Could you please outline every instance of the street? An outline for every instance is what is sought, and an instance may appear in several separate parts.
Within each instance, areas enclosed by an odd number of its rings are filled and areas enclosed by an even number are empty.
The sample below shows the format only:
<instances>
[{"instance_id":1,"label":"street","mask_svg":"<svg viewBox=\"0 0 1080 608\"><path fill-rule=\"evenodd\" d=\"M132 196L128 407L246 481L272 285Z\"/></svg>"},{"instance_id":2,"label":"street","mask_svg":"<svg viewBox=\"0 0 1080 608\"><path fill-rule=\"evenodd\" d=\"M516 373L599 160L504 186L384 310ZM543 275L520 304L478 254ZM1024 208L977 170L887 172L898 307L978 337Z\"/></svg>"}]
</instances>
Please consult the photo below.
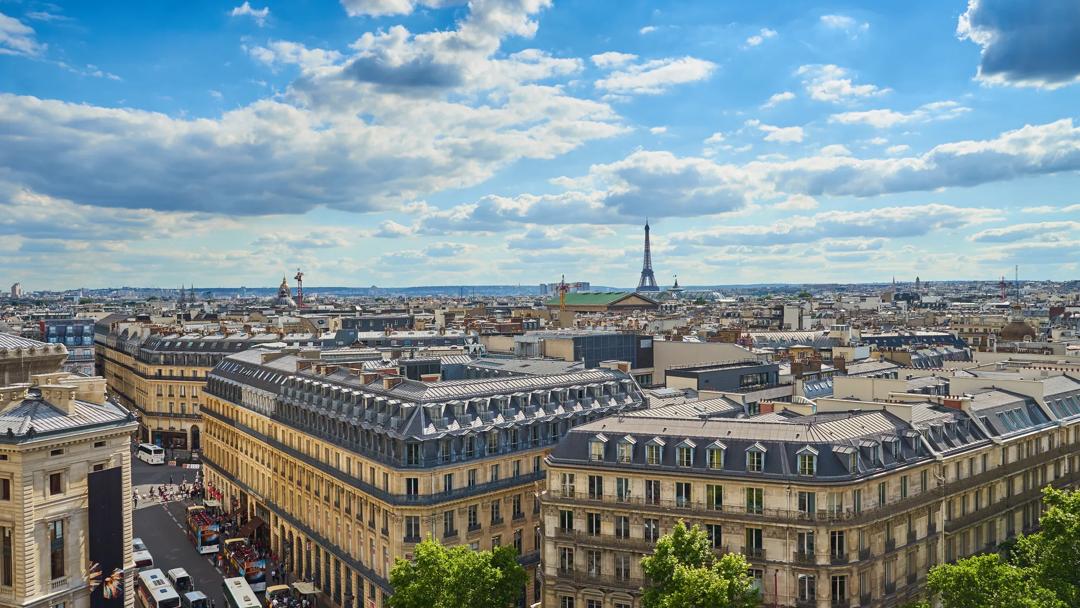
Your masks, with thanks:
<instances>
[{"instance_id":1,"label":"street","mask_svg":"<svg viewBox=\"0 0 1080 608\"><path fill-rule=\"evenodd\" d=\"M168 483L171 475L174 483L194 482L196 471L163 465L151 465L133 459L132 472L132 483L140 497L134 516L134 536L142 539L153 556L156 567L167 573L169 569L180 567L185 569L192 578L196 589L206 594L220 608L226 607L222 592L223 574L212 562L218 555L199 555L187 537L185 525L185 513L190 501L174 501L163 504L157 500L148 499L150 487Z\"/></svg>"}]
</instances>

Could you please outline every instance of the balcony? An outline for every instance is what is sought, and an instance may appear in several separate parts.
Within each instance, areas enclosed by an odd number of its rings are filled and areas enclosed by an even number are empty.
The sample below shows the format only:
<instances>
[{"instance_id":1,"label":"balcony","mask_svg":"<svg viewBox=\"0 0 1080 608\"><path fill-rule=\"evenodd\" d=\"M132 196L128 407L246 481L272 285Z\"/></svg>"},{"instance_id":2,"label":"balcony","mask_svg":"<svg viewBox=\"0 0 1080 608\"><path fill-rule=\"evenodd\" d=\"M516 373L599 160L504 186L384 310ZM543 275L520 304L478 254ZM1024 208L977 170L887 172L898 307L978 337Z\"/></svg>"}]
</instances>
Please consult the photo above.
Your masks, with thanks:
<instances>
[{"instance_id":1,"label":"balcony","mask_svg":"<svg viewBox=\"0 0 1080 608\"><path fill-rule=\"evenodd\" d=\"M560 568L558 571L558 577L560 581L572 581L579 586L592 587L606 587L625 591L637 589L643 586L643 580L639 578L627 578L609 575L597 574L591 574L587 571L574 569L566 569Z\"/></svg>"},{"instance_id":2,"label":"balcony","mask_svg":"<svg viewBox=\"0 0 1080 608\"><path fill-rule=\"evenodd\" d=\"M844 565L850 562L848 554L830 554L830 563L833 565Z\"/></svg>"},{"instance_id":3,"label":"balcony","mask_svg":"<svg viewBox=\"0 0 1080 608\"><path fill-rule=\"evenodd\" d=\"M748 559L752 559L761 561L765 561L765 549L762 547L753 547L751 548L746 548L744 553Z\"/></svg>"},{"instance_id":4,"label":"balcony","mask_svg":"<svg viewBox=\"0 0 1080 608\"><path fill-rule=\"evenodd\" d=\"M468 525L467 530L470 533L475 532L481 530L482 526L478 523L473 523Z\"/></svg>"},{"instance_id":5,"label":"balcony","mask_svg":"<svg viewBox=\"0 0 1080 608\"><path fill-rule=\"evenodd\" d=\"M894 551L896 548L896 538L888 538L885 542L885 551L888 552Z\"/></svg>"},{"instance_id":6,"label":"balcony","mask_svg":"<svg viewBox=\"0 0 1080 608\"><path fill-rule=\"evenodd\" d=\"M871 605L872 601L872 595L868 593L860 594L860 598L859 605L862 606L867 606Z\"/></svg>"},{"instance_id":7,"label":"balcony","mask_svg":"<svg viewBox=\"0 0 1080 608\"><path fill-rule=\"evenodd\" d=\"M907 576L906 580L908 585L912 585L916 584L917 580L917 574L915 573L909 573Z\"/></svg>"},{"instance_id":8,"label":"balcony","mask_svg":"<svg viewBox=\"0 0 1080 608\"><path fill-rule=\"evenodd\" d=\"M907 532L907 544L911 544L915 543L917 539L917 535L914 529Z\"/></svg>"},{"instance_id":9,"label":"balcony","mask_svg":"<svg viewBox=\"0 0 1080 608\"><path fill-rule=\"evenodd\" d=\"M49 586L50 592L55 592L67 588L69 584L69 577L65 576L57 578L51 580Z\"/></svg>"},{"instance_id":10,"label":"balcony","mask_svg":"<svg viewBox=\"0 0 1080 608\"><path fill-rule=\"evenodd\" d=\"M459 531L455 529L455 530L444 531L443 538L447 538L448 539L457 537L459 533Z\"/></svg>"},{"instance_id":11,"label":"balcony","mask_svg":"<svg viewBox=\"0 0 1080 608\"><path fill-rule=\"evenodd\" d=\"M513 513L512 517L513 521L517 521L525 518L525 513L523 512L515 512L517 513Z\"/></svg>"},{"instance_id":12,"label":"balcony","mask_svg":"<svg viewBox=\"0 0 1080 608\"><path fill-rule=\"evenodd\" d=\"M870 559L871 555L871 550L868 546L864 548L860 548L858 552L858 557L859 561L864 561Z\"/></svg>"},{"instance_id":13,"label":"balcony","mask_svg":"<svg viewBox=\"0 0 1080 608\"><path fill-rule=\"evenodd\" d=\"M418 535L406 535L403 539L404 544L415 544L421 542L422 538Z\"/></svg>"},{"instance_id":14,"label":"balcony","mask_svg":"<svg viewBox=\"0 0 1080 608\"><path fill-rule=\"evenodd\" d=\"M895 582L886 582L884 586L884 590L886 595L892 595L894 592L895 594L896 586Z\"/></svg>"},{"instance_id":15,"label":"balcony","mask_svg":"<svg viewBox=\"0 0 1080 608\"><path fill-rule=\"evenodd\" d=\"M817 604L816 599L804 598L796 599L795 604L796 608L816 608Z\"/></svg>"},{"instance_id":16,"label":"balcony","mask_svg":"<svg viewBox=\"0 0 1080 608\"><path fill-rule=\"evenodd\" d=\"M814 553L804 552L800 551L796 551L793 555L793 562L797 564L808 565L813 565L816 561Z\"/></svg>"}]
</instances>

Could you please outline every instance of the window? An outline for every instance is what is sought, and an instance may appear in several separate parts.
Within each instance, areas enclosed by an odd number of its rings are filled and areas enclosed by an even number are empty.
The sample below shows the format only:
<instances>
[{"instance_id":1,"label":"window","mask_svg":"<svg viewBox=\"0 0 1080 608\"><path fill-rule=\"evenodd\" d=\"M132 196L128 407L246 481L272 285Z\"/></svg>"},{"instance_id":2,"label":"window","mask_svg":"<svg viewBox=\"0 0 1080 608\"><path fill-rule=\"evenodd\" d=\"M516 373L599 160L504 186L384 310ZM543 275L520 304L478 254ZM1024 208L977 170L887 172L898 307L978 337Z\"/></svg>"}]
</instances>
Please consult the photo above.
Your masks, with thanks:
<instances>
[{"instance_id":1,"label":"window","mask_svg":"<svg viewBox=\"0 0 1080 608\"><path fill-rule=\"evenodd\" d=\"M469 531L479 530L480 526L478 519L478 509L477 505L470 505L467 509L467 526Z\"/></svg>"},{"instance_id":2,"label":"window","mask_svg":"<svg viewBox=\"0 0 1080 608\"><path fill-rule=\"evenodd\" d=\"M661 489L659 480L645 480L645 499L646 503L656 505L660 503Z\"/></svg>"},{"instance_id":3,"label":"window","mask_svg":"<svg viewBox=\"0 0 1080 608\"><path fill-rule=\"evenodd\" d=\"M443 477L443 492L451 492L453 489L453 473L445 473Z\"/></svg>"},{"instance_id":4,"label":"window","mask_svg":"<svg viewBox=\"0 0 1080 608\"><path fill-rule=\"evenodd\" d=\"M419 516L405 516L405 538L406 542L420 538L420 520Z\"/></svg>"},{"instance_id":5,"label":"window","mask_svg":"<svg viewBox=\"0 0 1080 608\"><path fill-rule=\"evenodd\" d=\"M887 489L886 482L880 482L878 485L878 503L879 507L885 505L887 501Z\"/></svg>"},{"instance_id":6,"label":"window","mask_svg":"<svg viewBox=\"0 0 1080 608\"><path fill-rule=\"evenodd\" d=\"M512 508L513 518L517 519L524 516L524 513L522 509L522 494L515 494L512 499Z\"/></svg>"},{"instance_id":7,"label":"window","mask_svg":"<svg viewBox=\"0 0 1080 608\"><path fill-rule=\"evenodd\" d=\"M645 519L643 523L643 536L647 541L656 542L660 536L659 531L659 519Z\"/></svg>"},{"instance_id":8,"label":"window","mask_svg":"<svg viewBox=\"0 0 1080 608\"><path fill-rule=\"evenodd\" d=\"M843 509L843 492L827 492L827 509L828 513L836 515L842 513Z\"/></svg>"},{"instance_id":9,"label":"window","mask_svg":"<svg viewBox=\"0 0 1080 608\"><path fill-rule=\"evenodd\" d=\"M502 522L501 509L501 500L496 499L491 502L490 509L491 524L494 525Z\"/></svg>"},{"instance_id":10,"label":"window","mask_svg":"<svg viewBox=\"0 0 1080 608\"><path fill-rule=\"evenodd\" d=\"M813 575L798 575L798 599L801 601L814 601L816 598L816 577Z\"/></svg>"},{"instance_id":11,"label":"window","mask_svg":"<svg viewBox=\"0 0 1080 608\"><path fill-rule=\"evenodd\" d=\"M830 556L834 559L844 559L846 555L845 531L834 531L836 530L830 532Z\"/></svg>"},{"instance_id":12,"label":"window","mask_svg":"<svg viewBox=\"0 0 1080 608\"><path fill-rule=\"evenodd\" d=\"M456 535L456 533L454 518L454 510L449 510L444 512L444 537L450 537Z\"/></svg>"},{"instance_id":13,"label":"window","mask_svg":"<svg viewBox=\"0 0 1080 608\"><path fill-rule=\"evenodd\" d=\"M626 580L630 578L631 556L626 553L616 553L614 556L615 577L620 580Z\"/></svg>"},{"instance_id":14,"label":"window","mask_svg":"<svg viewBox=\"0 0 1080 608\"><path fill-rule=\"evenodd\" d=\"M602 608L602 604L601 600L591 599L586 599L586 608Z\"/></svg>"},{"instance_id":15,"label":"window","mask_svg":"<svg viewBox=\"0 0 1080 608\"><path fill-rule=\"evenodd\" d=\"M602 559L602 552L598 550L587 550L586 553L587 571L589 576L598 577L602 575L601 561Z\"/></svg>"},{"instance_id":16,"label":"window","mask_svg":"<svg viewBox=\"0 0 1080 608\"><path fill-rule=\"evenodd\" d=\"M908 497L909 475L903 475L900 479L900 496L902 500Z\"/></svg>"},{"instance_id":17,"label":"window","mask_svg":"<svg viewBox=\"0 0 1080 608\"><path fill-rule=\"evenodd\" d=\"M757 557L759 558L763 556L763 538L762 529L758 528L746 528L746 554L751 557Z\"/></svg>"},{"instance_id":18,"label":"window","mask_svg":"<svg viewBox=\"0 0 1080 608\"><path fill-rule=\"evenodd\" d=\"M605 442L598 440L593 440L589 442L590 452L590 461L604 461L604 452Z\"/></svg>"},{"instance_id":19,"label":"window","mask_svg":"<svg viewBox=\"0 0 1080 608\"><path fill-rule=\"evenodd\" d=\"M928 470L924 470L920 472L920 492L925 493L929 491L930 489L928 485Z\"/></svg>"},{"instance_id":20,"label":"window","mask_svg":"<svg viewBox=\"0 0 1080 608\"><path fill-rule=\"evenodd\" d=\"M560 529L567 532L574 530L574 519L572 510L560 510Z\"/></svg>"},{"instance_id":21,"label":"window","mask_svg":"<svg viewBox=\"0 0 1080 608\"><path fill-rule=\"evenodd\" d=\"M603 497L603 479L601 476L593 475L588 475L588 498L594 500L601 500Z\"/></svg>"},{"instance_id":22,"label":"window","mask_svg":"<svg viewBox=\"0 0 1080 608\"><path fill-rule=\"evenodd\" d=\"M559 564L560 570L564 572L573 572L575 566L574 553L574 548L562 547L561 546L559 554L560 559ZM571 600L571 606L573 605Z\"/></svg>"},{"instance_id":23,"label":"window","mask_svg":"<svg viewBox=\"0 0 1080 608\"><path fill-rule=\"evenodd\" d=\"M3 561L0 564L0 585L6 587L10 587L14 586L13 549L12 528L4 527L0 529L0 559Z\"/></svg>"},{"instance_id":24,"label":"window","mask_svg":"<svg viewBox=\"0 0 1080 608\"><path fill-rule=\"evenodd\" d=\"M835 605L845 605L847 600L846 575L835 575L831 577L831 591L832 603Z\"/></svg>"},{"instance_id":25,"label":"window","mask_svg":"<svg viewBox=\"0 0 1080 608\"><path fill-rule=\"evenodd\" d=\"M797 552L805 558L810 558L812 559L815 554L815 534L811 531L799 532L797 535Z\"/></svg>"},{"instance_id":26,"label":"window","mask_svg":"<svg viewBox=\"0 0 1080 608\"><path fill-rule=\"evenodd\" d=\"M48 530L50 545L50 579L55 580L65 577L64 525L64 520L56 520L48 523Z\"/></svg>"},{"instance_id":27,"label":"window","mask_svg":"<svg viewBox=\"0 0 1080 608\"><path fill-rule=\"evenodd\" d=\"M633 453L633 444L628 441L623 441L618 444L617 451L617 460L621 463L629 463L632 461Z\"/></svg>"},{"instance_id":28,"label":"window","mask_svg":"<svg viewBox=\"0 0 1080 608\"><path fill-rule=\"evenodd\" d=\"M681 507L689 507L692 501L692 487L690 483L682 482L676 482L675 486L676 496L676 506Z\"/></svg>"},{"instance_id":29,"label":"window","mask_svg":"<svg viewBox=\"0 0 1080 608\"><path fill-rule=\"evenodd\" d=\"M655 465L660 464L661 458L661 446L657 444L650 444L646 446L646 463Z\"/></svg>"},{"instance_id":30,"label":"window","mask_svg":"<svg viewBox=\"0 0 1080 608\"><path fill-rule=\"evenodd\" d=\"M723 487L719 485L713 485L711 484L706 486L706 508L712 510L722 510L723 506Z\"/></svg>"},{"instance_id":31,"label":"window","mask_svg":"<svg viewBox=\"0 0 1080 608\"><path fill-rule=\"evenodd\" d=\"M625 502L630 500L631 491L630 480L627 478L620 478L622 477L616 479L616 497L618 501Z\"/></svg>"},{"instance_id":32,"label":"window","mask_svg":"<svg viewBox=\"0 0 1080 608\"><path fill-rule=\"evenodd\" d=\"M862 498L861 489L853 489L853 513L861 513L862 507Z\"/></svg>"},{"instance_id":33,"label":"window","mask_svg":"<svg viewBox=\"0 0 1080 608\"><path fill-rule=\"evenodd\" d=\"M684 467L691 467L693 464L693 460L694 448L687 445L682 445L677 448L676 457L677 455L677 466Z\"/></svg>"},{"instance_id":34,"label":"window","mask_svg":"<svg viewBox=\"0 0 1080 608\"><path fill-rule=\"evenodd\" d=\"M11 479L7 478L2 478L0 481L0 500L7 501L11 501Z\"/></svg>"},{"instance_id":35,"label":"window","mask_svg":"<svg viewBox=\"0 0 1080 608\"><path fill-rule=\"evenodd\" d=\"M762 472L764 464L764 452L758 450L752 449L746 452L746 464L748 472Z\"/></svg>"},{"instance_id":36,"label":"window","mask_svg":"<svg viewBox=\"0 0 1080 608\"><path fill-rule=\"evenodd\" d=\"M724 469L724 449L719 447L709 448L706 453L708 456L708 468L713 469Z\"/></svg>"},{"instance_id":37,"label":"window","mask_svg":"<svg viewBox=\"0 0 1080 608\"><path fill-rule=\"evenodd\" d=\"M812 453L807 452L798 454L798 473L802 476L812 476L816 474L816 455Z\"/></svg>"},{"instance_id":38,"label":"window","mask_svg":"<svg viewBox=\"0 0 1080 608\"><path fill-rule=\"evenodd\" d=\"M575 496L575 475L571 473L562 473L561 481L563 497L572 498Z\"/></svg>"},{"instance_id":39,"label":"window","mask_svg":"<svg viewBox=\"0 0 1080 608\"><path fill-rule=\"evenodd\" d=\"M470 487L475 486L477 481L477 469L469 469L467 472L467 485Z\"/></svg>"},{"instance_id":40,"label":"window","mask_svg":"<svg viewBox=\"0 0 1080 608\"><path fill-rule=\"evenodd\" d=\"M763 488L746 488L746 513L759 514L763 513Z\"/></svg>"},{"instance_id":41,"label":"window","mask_svg":"<svg viewBox=\"0 0 1080 608\"><path fill-rule=\"evenodd\" d=\"M490 481L493 482L500 480L500 464L493 464L490 468Z\"/></svg>"},{"instance_id":42,"label":"window","mask_svg":"<svg viewBox=\"0 0 1080 608\"><path fill-rule=\"evenodd\" d=\"M798 493L798 510L803 513L810 514L816 513L816 493L812 492L800 491Z\"/></svg>"},{"instance_id":43,"label":"window","mask_svg":"<svg viewBox=\"0 0 1080 608\"><path fill-rule=\"evenodd\" d=\"M615 516L615 537L624 539L630 537L630 524L628 516Z\"/></svg>"},{"instance_id":44,"label":"window","mask_svg":"<svg viewBox=\"0 0 1080 608\"><path fill-rule=\"evenodd\" d=\"M61 494L63 490L62 485L62 473L58 472L49 475L49 495L56 495Z\"/></svg>"},{"instance_id":45,"label":"window","mask_svg":"<svg viewBox=\"0 0 1080 608\"><path fill-rule=\"evenodd\" d=\"M706 531L712 547L715 548L719 548L723 546L722 526L719 524L706 524Z\"/></svg>"},{"instance_id":46,"label":"window","mask_svg":"<svg viewBox=\"0 0 1080 608\"><path fill-rule=\"evenodd\" d=\"M586 513L587 534L591 536L597 536L601 534L601 515L598 513Z\"/></svg>"},{"instance_id":47,"label":"window","mask_svg":"<svg viewBox=\"0 0 1080 608\"><path fill-rule=\"evenodd\" d=\"M406 478L406 494L409 496L418 496L418 478Z\"/></svg>"}]
</instances>

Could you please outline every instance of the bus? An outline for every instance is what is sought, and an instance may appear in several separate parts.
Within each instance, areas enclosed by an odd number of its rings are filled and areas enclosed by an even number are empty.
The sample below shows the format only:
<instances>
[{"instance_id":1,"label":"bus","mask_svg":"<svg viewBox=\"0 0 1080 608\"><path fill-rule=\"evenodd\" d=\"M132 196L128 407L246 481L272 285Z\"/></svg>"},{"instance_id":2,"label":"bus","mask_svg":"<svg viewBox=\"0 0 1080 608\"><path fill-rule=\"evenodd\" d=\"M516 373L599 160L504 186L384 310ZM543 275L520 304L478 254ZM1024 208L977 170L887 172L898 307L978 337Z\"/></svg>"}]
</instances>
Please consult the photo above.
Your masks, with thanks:
<instances>
[{"instance_id":1,"label":"bus","mask_svg":"<svg viewBox=\"0 0 1080 608\"><path fill-rule=\"evenodd\" d=\"M249 543L246 538L233 538L224 541L223 550L226 555L225 565L227 574L244 578L252 589L257 592L266 591L267 563Z\"/></svg>"},{"instance_id":2,"label":"bus","mask_svg":"<svg viewBox=\"0 0 1080 608\"><path fill-rule=\"evenodd\" d=\"M136 594L142 608L180 608L180 597L169 582L164 573L158 568L139 571L136 583Z\"/></svg>"},{"instance_id":3,"label":"bus","mask_svg":"<svg viewBox=\"0 0 1080 608\"><path fill-rule=\"evenodd\" d=\"M225 598L228 605L227 608L261 608L260 603L255 593L250 586L245 578L241 577L226 578L223 583L223 589Z\"/></svg>"},{"instance_id":4,"label":"bus","mask_svg":"<svg viewBox=\"0 0 1080 608\"><path fill-rule=\"evenodd\" d=\"M202 505L192 505L187 508L186 522L188 529L188 536L200 554L206 554L215 553L219 551L220 525L218 521L219 511ZM214 501L207 501L208 504Z\"/></svg>"},{"instance_id":5,"label":"bus","mask_svg":"<svg viewBox=\"0 0 1080 608\"><path fill-rule=\"evenodd\" d=\"M143 443L138 446L136 456L140 460L153 465L160 465L165 463L165 453L164 449L156 445Z\"/></svg>"}]
</instances>

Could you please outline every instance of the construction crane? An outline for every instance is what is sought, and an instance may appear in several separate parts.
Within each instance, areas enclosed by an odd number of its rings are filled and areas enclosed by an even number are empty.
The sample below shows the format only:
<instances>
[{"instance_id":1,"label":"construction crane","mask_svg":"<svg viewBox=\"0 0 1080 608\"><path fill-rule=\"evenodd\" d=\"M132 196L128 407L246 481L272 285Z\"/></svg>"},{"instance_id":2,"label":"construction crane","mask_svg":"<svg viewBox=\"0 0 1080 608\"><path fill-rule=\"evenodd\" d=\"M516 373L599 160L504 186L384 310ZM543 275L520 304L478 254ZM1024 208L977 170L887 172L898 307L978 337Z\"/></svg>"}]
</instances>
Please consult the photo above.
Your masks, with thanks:
<instances>
[{"instance_id":1,"label":"construction crane","mask_svg":"<svg viewBox=\"0 0 1080 608\"><path fill-rule=\"evenodd\" d=\"M294 278L297 282L297 309L303 309L303 292L302 288L303 274L300 268L297 268L297 272Z\"/></svg>"},{"instance_id":2,"label":"construction crane","mask_svg":"<svg viewBox=\"0 0 1080 608\"><path fill-rule=\"evenodd\" d=\"M566 294L567 294L569 290L569 286L565 283L565 275L562 275L560 283L558 287L559 297L560 311L564 311L565 309Z\"/></svg>"}]
</instances>

